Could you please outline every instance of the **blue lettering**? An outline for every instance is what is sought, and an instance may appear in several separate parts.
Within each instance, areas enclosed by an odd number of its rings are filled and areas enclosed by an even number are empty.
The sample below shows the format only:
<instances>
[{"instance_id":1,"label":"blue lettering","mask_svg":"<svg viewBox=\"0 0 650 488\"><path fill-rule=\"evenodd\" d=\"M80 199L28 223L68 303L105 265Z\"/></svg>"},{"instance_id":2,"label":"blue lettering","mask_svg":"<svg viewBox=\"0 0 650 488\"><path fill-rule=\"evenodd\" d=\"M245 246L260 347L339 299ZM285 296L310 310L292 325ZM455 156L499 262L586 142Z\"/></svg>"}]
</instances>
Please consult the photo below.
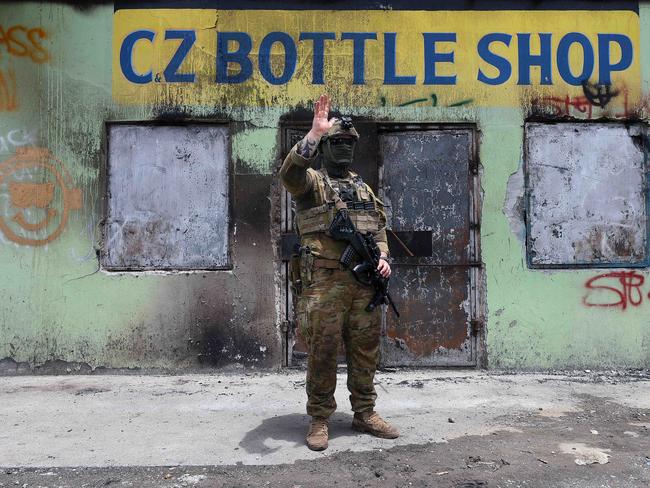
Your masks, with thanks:
<instances>
[{"instance_id":1,"label":"blue lettering","mask_svg":"<svg viewBox=\"0 0 650 488\"><path fill-rule=\"evenodd\" d=\"M389 85L414 85L416 82L416 76L404 76L396 74L396 33L384 33L384 84Z\"/></svg>"},{"instance_id":2,"label":"blue lettering","mask_svg":"<svg viewBox=\"0 0 650 488\"><path fill-rule=\"evenodd\" d=\"M297 51L296 46L291 36L286 33L275 31L265 36L260 45L259 52L259 70L263 77L271 84L278 85L287 83L293 75L296 67L297 59ZM270 58L272 46L277 42L281 43L284 48L284 68L282 74L276 78L271 68Z\"/></svg>"},{"instance_id":3,"label":"blue lettering","mask_svg":"<svg viewBox=\"0 0 650 488\"><path fill-rule=\"evenodd\" d=\"M505 58L490 51L490 44L494 42L500 42L509 47L512 37L511 35L503 33L490 33L481 38L478 44L478 54L482 59L496 68L500 72L496 77L492 78L486 76L480 68L477 76L479 81L489 85L499 85L505 83L511 77L512 69L510 62Z\"/></svg>"},{"instance_id":4,"label":"blue lettering","mask_svg":"<svg viewBox=\"0 0 650 488\"><path fill-rule=\"evenodd\" d=\"M353 40L353 84L365 84L365 40L377 40L377 33L349 32L343 32L341 36L341 40Z\"/></svg>"},{"instance_id":5,"label":"blue lettering","mask_svg":"<svg viewBox=\"0 0 650 488\"><path fill-rule=\"evenodd\" d=\"M424 41L424 67L425 73L424 84L451 85L456 84L456 75L450 76L440 76L436 75L436 63L441 62L454 62L454 52L444 53L440 53L436 51L436 42L456 42L456 33L423 33Z\"/></svg>"},{"instance_id":6,"label":"blue lettering","mask_svg":"<svg viewBox=\"0 0 650 488\"><path fill-rule=\"evenodd\" d=\"M519 70L519 76L518 85L530 85L530 68L533 66L540 66L541 70L541 76L540 85L552 85L551 46L551 33L539 33L540 43L540 55L532 55L530 52L530 33L517 34L518 38Z\"/></svg>"},{"instance_id":7,"label":"blue lettering","mask_svg":"<svg viewBox=\"0 0 650 488\"><path fill-rule=\"evenodd\" d=\"M299 41L308 40L313 40L313 71L312 84L324 84L324 52L325 40L335 40L336 36L334 32L302 32L299 37Z\"/></svg>"},{"instance_id":8,"label":"blue lettering","mask_svg":"<svg viewBox=\"0 0 650 488\"><path fill-rule=\"evenodd\" d=\"M251 77L253 69L252 63L248 56L252 48L252 42L251 38L247 33L239 32L218 32L217 39L216 83L242 83ZM238 73L231 75L228 74L228 63L234 63L239 64L240 68ZM233 51L228 50L229 41L233 41L238 43L237 50Z\"/></svg>"},{"instance_id":9,"label":"blue lettering","mask_svg":"<svg viewBox=\"0 0 650 488\"><path fill-rule=\"evenodd\" d=\"M172 39L182 39L182 41L168 65L164 71L164 77L167 82L195 82L195 73L178 73L178 70L196 40L196 33L192 30L169 30L165 32L165 40Z\"/></svg>"},{"instance_id":10,"label":"blue lettering","mask_svg":"<svg viewBox=\"0 0 650 488\"><path fill-rule=\"evenodd\" d=\"M594 67L594 51L591 43L585 34L573 32L565 35L561 40L558 46L557 53L557 60L558 70L563 80L569 84L575 86L579 86L591 77ZM583 53L583 65L582 70L579 75L574 76L571 70L569 59L569 51L573 43L581 44Z\"/></svg>"},{"instance_id":11,"label":"blue lettering","mask_svg":"<svg viewBox=\"0 0 650 488\"><path fill-rule=\"evenodd\" d=\"M604 85L611 85L611 75L612 71L622 71L630 67L633 59L633 46L629 37L621 34L598 34L599 64L599 84ZM616 64L611 64L610 44L613 42L619 44L621 51L621 58Z\"/></svg>"},{"instance_id":12,"label":"blue lettering","mask_svg":"<svg viewBox=\"0 0 650 488\"><path fill-rule=\"evenodd\" d=\"M143 74L137 74L133 67L133 49L136 42L142 39L153 41L155 34L153 31L145 30L139 30L131 33L125 37L120 50L120 65L122 72L126 79L133 83L142 84L150 83L153 78L151 70Z\"/></svg>"}]
</instances>

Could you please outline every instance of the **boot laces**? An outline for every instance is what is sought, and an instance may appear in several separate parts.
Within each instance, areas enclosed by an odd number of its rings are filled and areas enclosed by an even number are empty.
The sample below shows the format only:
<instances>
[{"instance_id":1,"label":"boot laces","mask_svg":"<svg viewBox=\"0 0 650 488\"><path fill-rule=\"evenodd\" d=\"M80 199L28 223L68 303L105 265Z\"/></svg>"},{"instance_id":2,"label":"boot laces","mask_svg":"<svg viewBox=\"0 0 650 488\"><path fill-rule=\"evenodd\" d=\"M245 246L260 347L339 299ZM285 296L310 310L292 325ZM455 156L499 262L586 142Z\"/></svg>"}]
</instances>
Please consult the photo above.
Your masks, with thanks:
<instances>
[{"instance_id":1,"label":"boot laces","mask_svg":"<svg viewBox=\"0 0 650 488\"><path fill-rule=\"evenodd\" d=\"M382 430L388 428L388 425L386 421L376 412L372 412L367 418L367 422L371 424L377 428L382 429Z\"/></svg>"},{"instance_id":2,"label":"boot laces","mask_svg":"<svg viewBox=\"0 0 650 488\"><path fill-rule=\"evenodd\" d=\"M310 436L315 435L327 435L328 427L327 420L318 418L320 419L313 419L310 424L309 434Z\"/></svg>"}]
</instances>

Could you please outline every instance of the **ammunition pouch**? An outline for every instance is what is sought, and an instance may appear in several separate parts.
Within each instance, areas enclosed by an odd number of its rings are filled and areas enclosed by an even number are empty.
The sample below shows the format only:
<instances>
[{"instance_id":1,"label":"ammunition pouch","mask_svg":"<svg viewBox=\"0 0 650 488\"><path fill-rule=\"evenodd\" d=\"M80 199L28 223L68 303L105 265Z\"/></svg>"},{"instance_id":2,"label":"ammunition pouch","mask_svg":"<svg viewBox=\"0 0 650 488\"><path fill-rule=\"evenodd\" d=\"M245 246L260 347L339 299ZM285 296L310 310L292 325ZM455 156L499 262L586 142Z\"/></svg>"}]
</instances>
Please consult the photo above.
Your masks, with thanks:
<instances>
[{"instance_id":1,"label":"ammunition pouch","mask_svg":"<svg viewBox=\"0 0 650 488\"><path fill-rule=\"evenodd\" d=\"M292 271L292 276L296 276L296 281L291 281L294 285L295 291L298 296L301 294L303 289L311 285L312 281L312 275L314 260L314 256L311 252L311 249L307 246L299 247L299 252L295 259L292 257L292 261L297 267L297 272Z\"/></svg>"},{"instance_id":2,"label":"ammunition pouch","mask_svg":"<svg viewBox=\"0 0 650 488\"><path fill-rule=\"evenodd\" d=\"M289 277L292 294L299 297L302 292L302 282L300 268L300 247L297 243L292 251L292 253L289 262Z\"/></svg>"},{"instance_id":3,"label":"ammunition pouch","mask_svg":"<svg viewBox=\"0 0 650 488\"><path fill-rule=\"evenodd\" d=\"M328 231L333 221L337 211L333 203L326 203L319 206L304 210L297 211L297 224L300 235L304 235L312 233ZM356 229L363 233L370 232L374 233L379 230L380 220L379 212L376 209L374 202L354 202L354 205L349 205L348 210L349 217Z\"/></svg>"},{"instance_id":4,"label":"ammunition pouch","mask_svg":"<svg viewBox=\"0 0 650 488\"><path fill-rule=\"evenodd\" d=\"M327 230L333 218L335 211L333 204L324 203L326 204L304 210L296 211L297 225L300 235L304 235L317 232L323 232Z\"/></svg>"}]
</instances>

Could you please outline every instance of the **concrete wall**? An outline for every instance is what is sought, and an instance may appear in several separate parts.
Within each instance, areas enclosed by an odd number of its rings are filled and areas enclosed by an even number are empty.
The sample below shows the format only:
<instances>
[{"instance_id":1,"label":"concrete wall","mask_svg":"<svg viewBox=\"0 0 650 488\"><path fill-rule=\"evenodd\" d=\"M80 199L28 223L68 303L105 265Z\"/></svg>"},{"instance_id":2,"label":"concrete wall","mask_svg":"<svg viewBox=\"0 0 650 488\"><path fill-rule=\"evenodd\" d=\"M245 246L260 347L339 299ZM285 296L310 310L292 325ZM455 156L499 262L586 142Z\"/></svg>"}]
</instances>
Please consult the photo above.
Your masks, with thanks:
<instances>
[{"instance_id":1,"label":"concrete wall","mask_svg":"<svg viewBox=\"0 0 650 488\"><path fill-rule=\"evenodd\" d=\"M233 365L281 367L283 355L278 302L277 257L274 253L277 183L274 174L280 154L279 120L324 88L317 85L302 93L298 88L275 95L259 82L238 94L236 86L202 91L153 93L140 98L115 90L114 11L110 3L74 8L64 3L2 3L0 22L6 34L10 27L21 42L0 44L0 154L4 176L0 188L2 218L15 233L0 232L0 357L34 366L50 361L85 363L91 367L186 368ZM636 120L647 116L650 84L650 16L650 3L640 4L640 47L637 61L642 82L631 108L620 96L606 109L544 93L512 103L492 103L489 90L420 87L420 93L410 86L400 101L400 87L390 87L386 94L334 84L324 87L342 100L340 109L358 116L387 121L475 123L480 131L479 151L483 192L481 246L485 285L487 362L491 367L525 369L577 367L650 367L650 274L647 267L631 269L531 269L527 263L523 165L525 120L555 120L566 115L573 119L623 118ZM102 235L106 201L106 123L112 121L186 121L191 120L226 122L229 126L231 159L230 202L231 270L184 272L110 272L100 269L98 254L105 242ZM45 174L55 172L62 178L53 190L45 187L11 191L7 174L15 173L18 167L33 182L45 182ZM20 209L31 224L47 217L37 200L50 200L56 212L41 230L18 229L12 219ZM598 285L616 288L604 297ZM420 96L428 102L410 104ZM406 74L413 66L406 64L401 67Z\"/></svg>"}]
</instances>

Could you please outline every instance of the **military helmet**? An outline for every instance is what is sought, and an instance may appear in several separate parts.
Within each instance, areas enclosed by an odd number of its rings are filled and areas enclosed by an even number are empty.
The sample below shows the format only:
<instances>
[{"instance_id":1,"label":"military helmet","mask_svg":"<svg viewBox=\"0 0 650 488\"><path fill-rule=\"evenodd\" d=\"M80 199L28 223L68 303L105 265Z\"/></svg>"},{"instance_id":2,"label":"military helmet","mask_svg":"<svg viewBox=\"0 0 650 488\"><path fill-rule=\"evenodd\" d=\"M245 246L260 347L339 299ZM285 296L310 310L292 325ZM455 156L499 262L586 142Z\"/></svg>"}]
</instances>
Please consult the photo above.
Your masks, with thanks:
<instances>
[{"instance_id":1,"label":"military helmet","mask_svg":"<svg viewBox=\"0 0 650 488\"><path fill-rule=\"evenodd\" d=\"M332 126L328 131L323 137L322 140L335 137L350 137L356 140L359 140L359 135L352 123L352 118L345 116L340 117L342 118L337 118Z\"/></svg>"}]
</instances>

